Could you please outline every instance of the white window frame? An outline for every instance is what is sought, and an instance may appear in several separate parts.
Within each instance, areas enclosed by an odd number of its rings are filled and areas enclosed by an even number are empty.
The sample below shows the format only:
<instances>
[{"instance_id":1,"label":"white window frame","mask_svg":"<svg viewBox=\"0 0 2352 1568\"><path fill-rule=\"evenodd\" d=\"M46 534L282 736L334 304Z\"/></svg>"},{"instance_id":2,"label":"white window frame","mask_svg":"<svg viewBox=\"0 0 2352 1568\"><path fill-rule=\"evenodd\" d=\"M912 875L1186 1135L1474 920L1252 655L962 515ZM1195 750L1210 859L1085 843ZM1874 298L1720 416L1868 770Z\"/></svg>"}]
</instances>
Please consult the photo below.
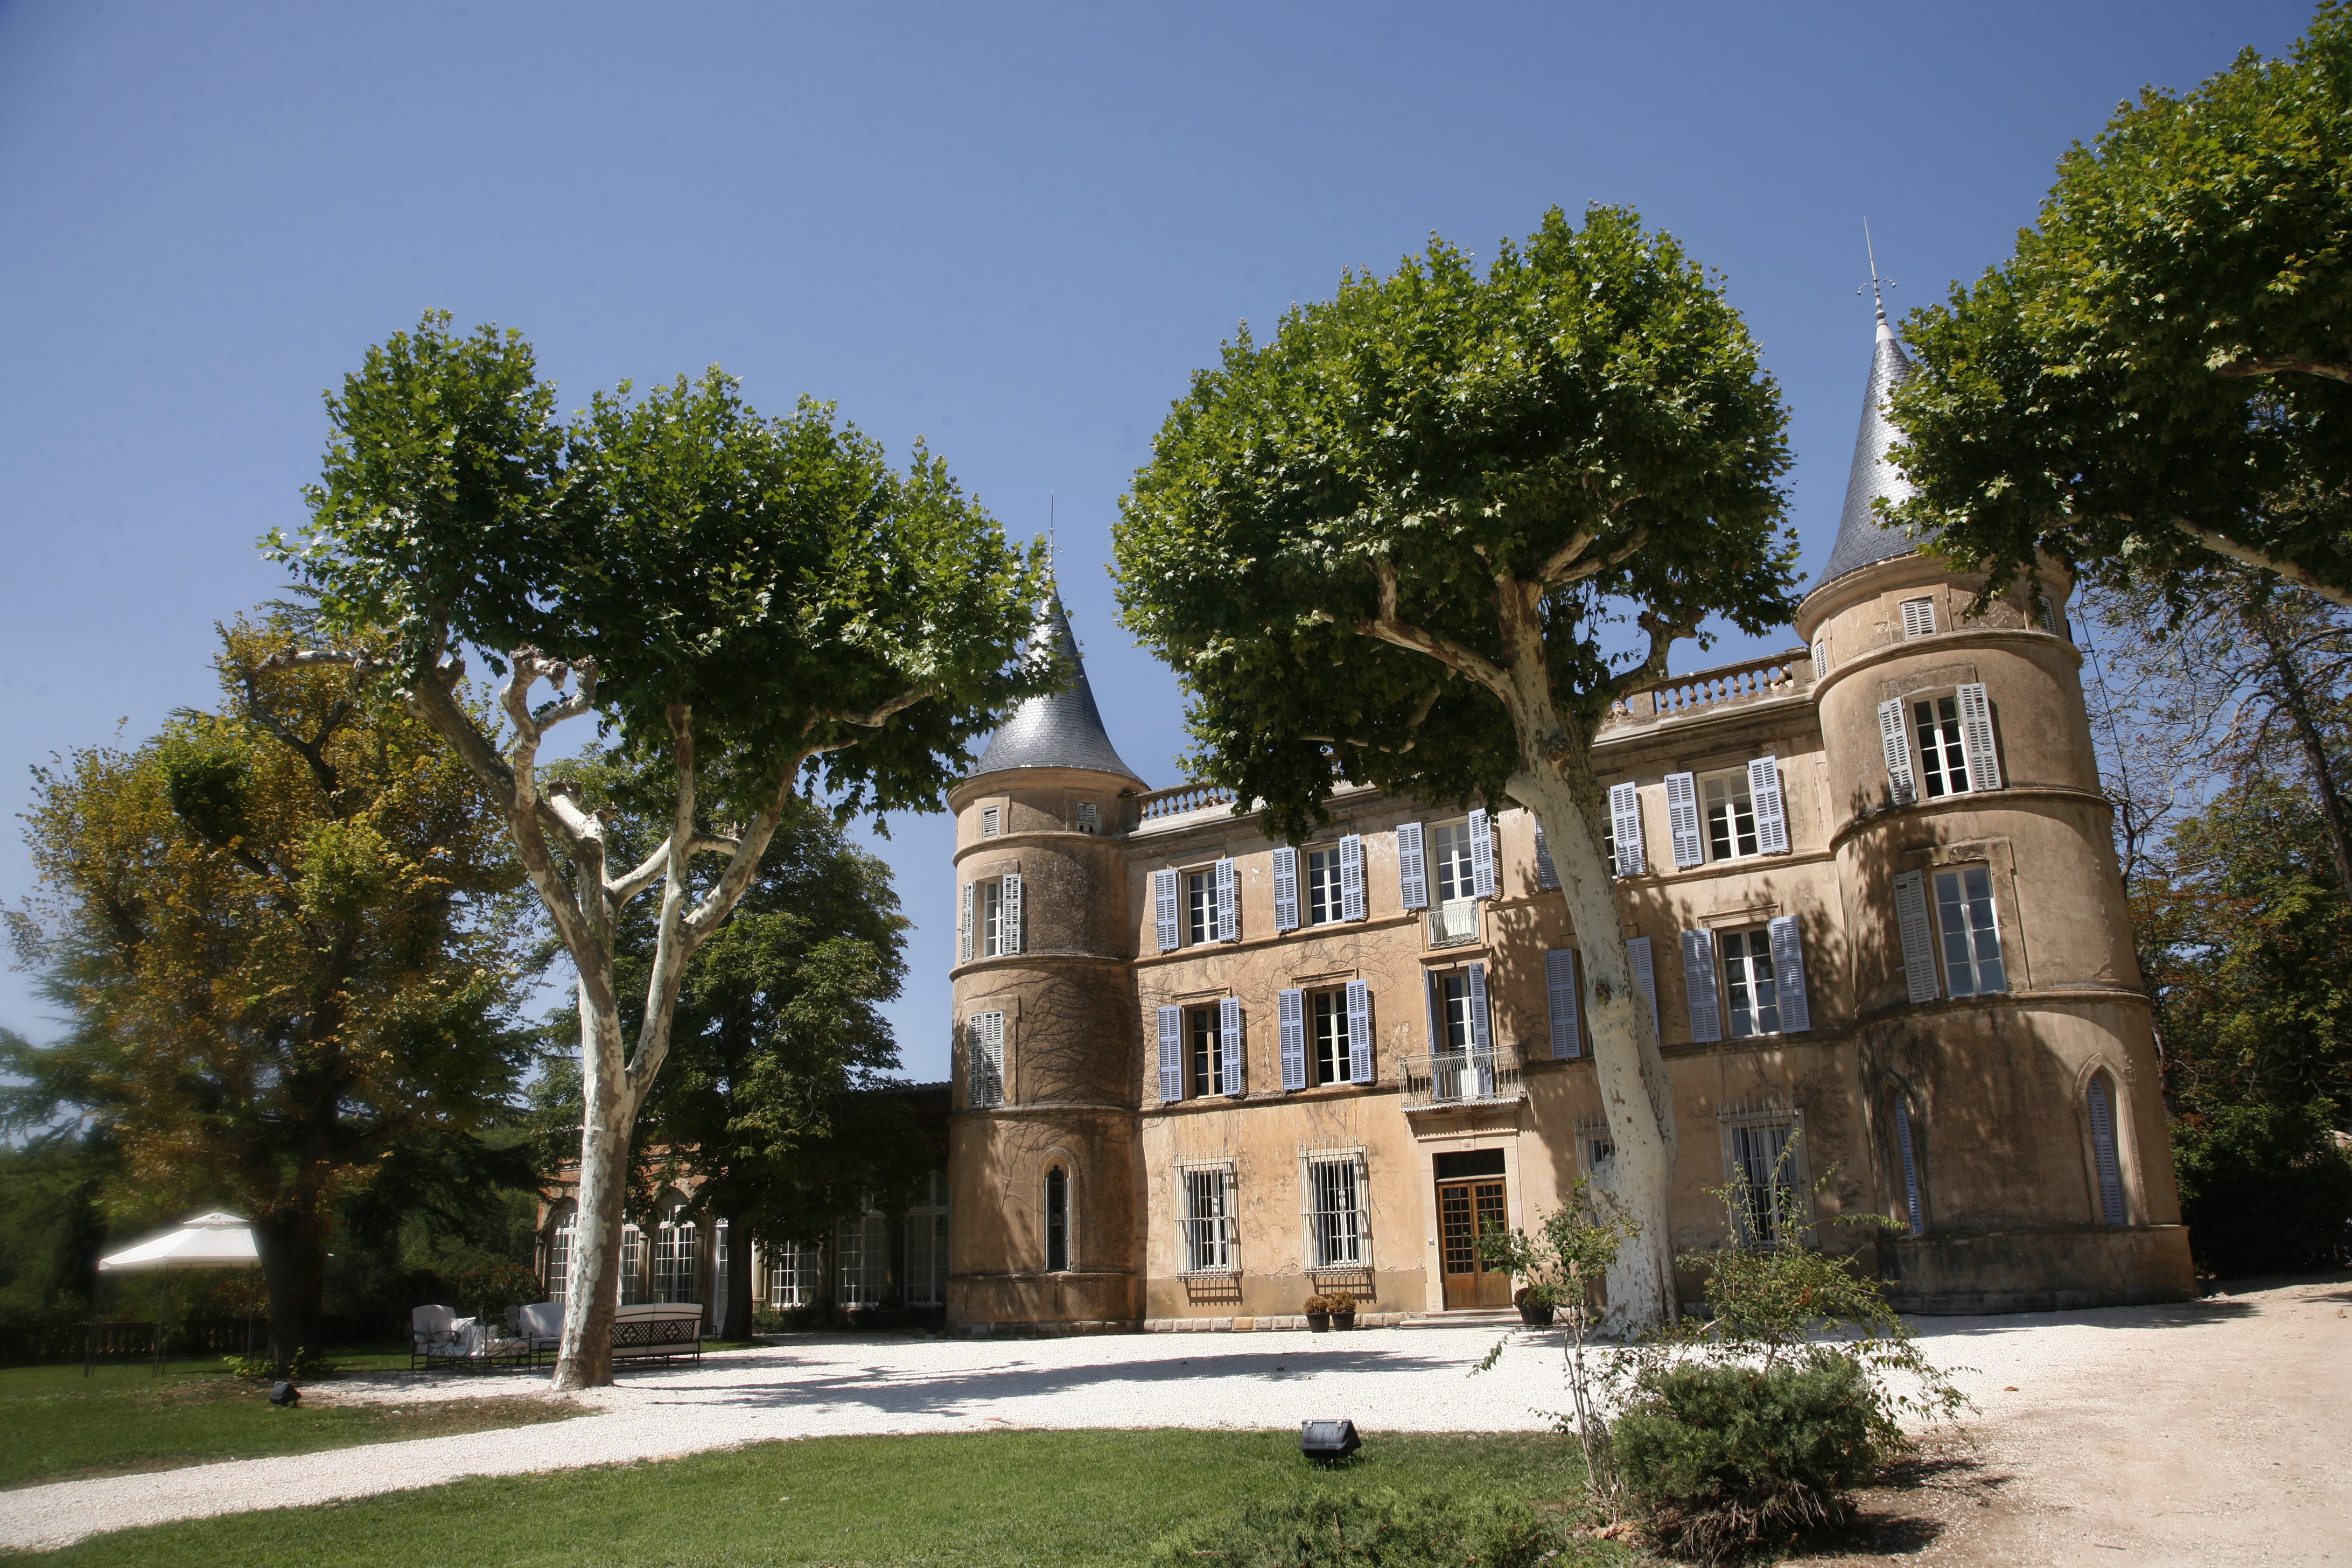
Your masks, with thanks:
<instances>
[{"instance_id":1,"label":"white window frame","mask_svg":"<svg viewBox=\"0 0 2352 1568\"><path fill-rule=\"evenodd\" d=\"M1920 797L1927 800L1972 792L1972 778L1963 735L1957 693L1946 695L1916 694L1907 700L1914 749L1916 785ZM1923 709L1930 715L1925 723L1919 716ZM1948 714L1941 710L1948 704Z\"/></svg>"},{"instance_id":2,"label":"white window frame","mask_svg":"<svg viewBox=\"0 0 2352 1568\"><path fill-rule=\"evenodd\" d=\"M1717 948L1723 978L1723 1026L1727 1038L1764 1037L1782 1034L1778 973L1769 926L1759 925L1718 931ZM1748 1028L1739 1027L1743 985L1748 999L1747 1010L1751 1024ZM1762 986L1770 989L1770 1003L1757 1002L1759 978ZM1769 1006L1771 1026L1762 1026ZM1734 945L1743 950L1735 955Z\"/></svg>"},{"instance_id":3,"label":"white window frame","mask_svg":"<svg viewBox=\"0 0 2352 1568\"><path fill-rule=\"evenodd\" d=\"M1733 1217L1744 1242L1772 1241L1811 1228L1812 1220L1806 1196L1808 1190L1804 1163L1804 1132L1802 1113L1791 1108L1777 1107L1726 1113L1723 1117L1726 1178L1742 1190L1740 1204ZM1777 1131L1779 1150L1770 1166L1750 1170L1749 1164L1762 1156L1757 1140ZM1758 1226L1757 1199L1769 1185L1762 1227Z\"/></svg>"},{"instance_id":4,"label":"white window frame","mask_svg":"<svg viewBox=\"0 0 2352 1568\"><path fill-rule=\"evenodd\" d=\"M822 1297L823 1249L821 1243L787 1241L772 1245L762 1258L766 1275L766 1304L771 1312L814 1306Z\"/></svg>"},{"instance_id":5,"label":"white window frame","mask_svg":"<svg viewBox=\"0 0 2352 1568\"><path fill-rule=\"evenodd\" d=\"M1935 635L1937 629L1936 608L1933 596L1900 600L1899 611L1904 641Z\"/></svg>"},{"instance_id":6,"label":"white window frame","mask_svg":"<svg viewBox=\"0 0 2352 1568\"><path fill-rule=\"evenodd\" d=\"M1354 1081L1352 1068L1352 1039L1348 994L1345 988L1326 986L1307 993L1304 1020L1307 1078L1309 1088L1348 1084ZM1327 1018L1331 1026L1334 1073L1327 1079L1324 1075L1324 1052Z\"/></svg>"},{"instance_id":7,"label":"white window frame","mask_svg":"<svg viewBox=\"0 0 2352 1568\"><path fill-rule=\"evenodd\" d=\"M1931 913L1936 931L1946 995L1958 997L2007 994L2010 989L2007 956L2000 928L1998 893L1990 862L1969 861L1931 868L1927 880L1932 892ZM1968 924L1964 930L1955 932L1948 922L1947 888L1957 888L1958 896L1950 902L1958 906ZM1986 968L1996 967L2000 971L1995 984L1986 984ZM1993 949L1989 960L1980 950L1987 934ZM1982 879L1981 898L1969 884L1972 878ZM1979 910L1986 918L1985 925L1976 923Z\"/></svg>"},{"instance_id":8,"label":"white window frame","mask_svg":"<svg viewBox=\"0 0 2352 1568\"><path fill-rule=\"evenodd\" d=\"M1698 775L1696 791L1700 829L1707 863L1724 863L1758 858L1765 852L1752 786L1752 775L1746 763L1738 767ZM1730 848L1728 853L1717 852L1717 809L1719 801L1724 808ZM1744 807L1747 823L1745 839L1749 847L1743 849L1738 814Z\"/></svg>"},{"instance_id":9,"label":"white window frame","mask_svg":"<svg viewBox=\"0 0 2352 1568\"><path fill-rule=\"evenodd\" d=\"M1239 1255L1237 1170L1232 1160L1179 1162L1174 1168L1178 1233L1183 1251L1181 1275L1187 1277L1239 1275L1242 1271Z\"/></svg>"},{"instance_id":10,"label":"white window frame","mask_svg":"<svg viewBox=\"0 0 2352 1568\"><path fill-rule=\"evenodd\" d=\"M842 1220L836 1229L836 1303L844 1308L880 1306L887 1296L888 1277L888 1234L887 1215L870 1207L861 1215Z\"/></svg>"},{"instance_id":11,"label":"white window frame","mask_svg":"<svg viewBox=\"0 0 2352 1568\"><path fill-rule=\"evenodd\" d=\"M623 1227L620 1258L621 1277L618 1300L620 1305L638 1304L646 1300L645 1267L645 1237L642 1230L634 1220L626 1220Z\"/></svg>"},{"instance_id":12,"label":"white window frame","mask_svg":"<svg viewBox=\"0 0 2352 1568\"><path fill-rule=\"evenodd\" d=\"M1306 863L1300 907L1301 923L1308 927L1337 923L1345 918L1344 874L1339 844L1336 842L1327 846L1308 847L1302 852Z\"/></svg>"},{"instance_id":13,"label":"white window frame","mask_svg":"<svg viewBox=\"0 0 2352 1568\"><path fill-rule=\"evenodd\" d=\"M1002 809L1000 805L983 805L981 816L981 837L991 838L1001 836L1002 826Z\"/></svg>"},{"instance_id":14,"label":"white window frame","mask_svg":"<svg viewBox=\"0 0 2352 1568\"><path fill-rule=\"evenodd\" d=\"M1474 822L1467 817L1426 826L1428 886L1432 906L1472 901L1477 897Z\"/></svg>"},{"instance_id":15,"label":"white window frame","mask_svg":"<svg viewBox=\"0 0 2352 1568\"><path fill-rule=\"evenodd\" d=\"M944 1288L949 1272L949 1187L945 1171L929 1171L905 1211L905 1247L904 1304L909 1307L933 1307L944 1305Z\"/></svg>"},{"instance_id":16,"label":"white window frame","mask_svg":"<svg viewBox=\"0 0 2352 1568\"><path fill-rule=\"evenodd\" d=\"M652 1289L654 1301L665 1303L695 1302L700 1237L698 1226L686 1215L687 1200L673 1192L657 1204L654 1244Z\"/></svg>"},{"instance_id":17,"label":"white window frame","mask_svg":"<svg viewBox=\"0 0 2352 1568\"><path fill-rule=\"evenodd\" d=\"M1302 1258L1308 1272L1370 1270L1373 1264L1368 1163L1364 1147L1303 1150L1300 1155L1302 1217Z\"/></svg>"},{"instance_id":18,"label":"white window frame","mask_svg":"<svg viewBox=\"0 0 2352 1568\"><path fill-rule=\"evenodd\" d=\"M567 1199L556 1209L550 1229L547 1285L550 1300L560 1304L566 1300L573 1254L576 1249L578 1210L576 1203Z\"/></svg>"},{"instance_id":19,"label":"white window frame","mask_svg":"<svg viewBox=\"0 0 2352 1568\"><path fill-rule=\"evenodd\" d=\"M1005 1053L1006 1013L1001 1009L967 1014L964 1024L968 1108L984 1108L1004 1104L1007 1093Z\"/></svg>"}]
</instances>

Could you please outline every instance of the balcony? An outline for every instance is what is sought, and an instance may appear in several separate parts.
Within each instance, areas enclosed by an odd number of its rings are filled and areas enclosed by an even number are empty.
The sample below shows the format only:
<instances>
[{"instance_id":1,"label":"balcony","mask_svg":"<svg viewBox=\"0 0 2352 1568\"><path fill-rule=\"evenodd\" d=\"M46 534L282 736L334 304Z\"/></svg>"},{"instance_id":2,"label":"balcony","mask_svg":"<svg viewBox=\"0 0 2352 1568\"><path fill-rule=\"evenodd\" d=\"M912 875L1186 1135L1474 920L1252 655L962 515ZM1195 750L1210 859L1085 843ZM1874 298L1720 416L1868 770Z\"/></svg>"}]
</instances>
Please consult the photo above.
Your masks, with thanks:
<instances>
[{"instance_id":1,"label":"balcony","mask_svg":"<svg viewBox=\"0 0 2352 1568\"><path fill-rule=\"evenodd\" d=\"M1462 899L1433 905L1426 911L1427 941L1431 948L1447 948L1474 943L1480 940L1480 904L1476 899Z\"/></svg>"},{"instance_id":2,"label":"balcony","mask_svg":"<svg viewBox=\"0 0 2352 1568\"><path fill-rule=\"evenodd\" d=\"M1681 677L1671 678L1627 693L1603 720L1603 730L1626 723L1641 724L1762 700L1797 695L1811 689L1813 669L1804 649L1797 649Z\"/></svg>"},{"instance_id":3,"label":"balcony","mask_svg":"<svg viewBox=\"0 0 2352 1568\"><path fill-rule=\"evenodd\" d=\"M1506 1104L1526 1100L1521 1066L1514 1055L1504 1049L1488 1049L1404 1058L1402 1064L1402 1109L1408 1111Z\"/></svg>"}]
</instances>

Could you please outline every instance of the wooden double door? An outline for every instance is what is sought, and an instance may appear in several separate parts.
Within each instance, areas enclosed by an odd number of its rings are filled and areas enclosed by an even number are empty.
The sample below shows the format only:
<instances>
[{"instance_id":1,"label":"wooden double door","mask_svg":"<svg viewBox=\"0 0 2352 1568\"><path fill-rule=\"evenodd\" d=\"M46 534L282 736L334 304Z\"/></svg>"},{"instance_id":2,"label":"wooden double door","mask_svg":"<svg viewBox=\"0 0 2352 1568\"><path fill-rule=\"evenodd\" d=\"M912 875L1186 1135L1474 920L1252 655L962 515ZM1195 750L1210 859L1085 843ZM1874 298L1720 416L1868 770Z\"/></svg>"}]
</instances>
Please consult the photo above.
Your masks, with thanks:
<instances>
[{"instance_id":1,"label":"wooden double door","mask_svg":"<svg viewBox=\"0 0 2352 1568\"><path fill-rule=\"evenodd\" d=\"M1508 1210L1501 1150L1438 1155L1434 1160L1442 1268L1443 1299L1444 1310L1509 1307L1514 1288L1508 1272L1486 1266L1477 1256L1476 1238L1484 1233L1508 1228Z\"/></svg>"}]
</instances>

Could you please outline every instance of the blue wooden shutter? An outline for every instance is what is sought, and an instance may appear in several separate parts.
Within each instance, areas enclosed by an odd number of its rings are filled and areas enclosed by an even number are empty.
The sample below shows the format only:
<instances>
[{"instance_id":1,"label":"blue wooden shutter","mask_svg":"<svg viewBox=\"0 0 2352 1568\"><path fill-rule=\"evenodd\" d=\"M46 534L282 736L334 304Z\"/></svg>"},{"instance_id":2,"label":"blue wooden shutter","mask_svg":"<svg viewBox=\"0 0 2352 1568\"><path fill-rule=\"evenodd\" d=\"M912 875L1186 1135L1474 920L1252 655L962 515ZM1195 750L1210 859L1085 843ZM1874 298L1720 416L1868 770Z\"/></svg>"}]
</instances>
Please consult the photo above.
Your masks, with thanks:
<instances>
[{"instance_id":1,"label":"blue wooden shutter","mask_svg":"<svg viewBox=\"0 0 2352 1568\"><path fill-rule=\"evenodd\" d=\"M1157 1009L1160 1096L1163 1102L1175 1102L1184 1098L1184 1077L1182 1069L1182 1027L1181 1008L1164 1005Z\"/></svg>"},{"instance_id":2,"label":"blue wooden shutter","mask_svg":"<svg viewBox=\"0 0 2352 1568\"><path fill-rule=\"evenodd\" d=\"M1214 863L1214 885L1216 902L1214 927L1216 942L1231 942L1238 939L1237 880L1234 863L1230 858L1222 858Z\"/></svg>"},{"instance_id":3,"label":"blue wooden shutter","mask_svg":"<svg viewBox=\"0 0 2352 1568\"><path fill-rule=\"evenodd\" d=\"M1004 1098L1003 1069L1004 1014L999 1010L970 1016L965 1027L970 1105L984 1107L1001 1104Z\"/></svg>"},{"instance_id":4,"label":"blue wooden shutter","mask_svg":"<svg viewBox=\"0 0 2352 1568\"><path fill-rule=\"evenodd\" d=\"M1179 906L1176 872L1171 869L1152 871L1151 881L1157 932L1157 949L1163 952L1175 950L1180 944Z\"/></svg>"},{"instance_id":5,"label":"blue wooden shutter","mask_svg":"<svg viewBox=\"0 0 2352 1568\"><path fill-rule=\"evenodd\" d=\"M1911 762L1909 735L1904 700L1898 697L1880 703L1877 710L1884 760L1888 775L1890 798L1895 805L1911 805L1916 795L1916 782Z\"/></svg>"},{"instance_id":6,"label":"blue wooden shutter","mask_svg":"<svg viewBox=\"0 0 2352 1568\"><path fill-rule=\"evenodd\" d=\"M1667 773L1665 781L1673 857L1678 869L1703 864L1705 854L1694 775L1688 773Z\"/></svg>"},{"instance_id":7,"label":"blue wooden shutter","mask_svg":"<svg viewBox=\"0 0 2352 1568\"><path fill-rule=\"evenodd\" d=\"M1686 1002L1693 1042L1699 1043L1716 1042L1722 1037L1716 972L1716 946L1712 930L1690 929L1680 933L1685 977Z\"/></svg>"},{"instance_id":8,"label":"blue wooden shutter","mask_svg":"<svg viewBox=\"0 0 2352 1568\"><path fill-rule=\"evenodd\" d=\"M1782 1033L1798 1033L1811 1029L1810 1014L1800 925L1795 916L1779 916L1767 922Z\"/></svg>"},{"instance_id":9,"label":"blue wooden shutter","mask_svg":"<svg viewBox=\"0 0 2352 1568\"><path fill-rule=\"evenodd\" d=\"M1286 989L1277 991L1277 1015L1281 1087L1286 1091L1307 1088L1305 992L1299 989Z\"/></svg>"},{"instance_id":10,"label":"blue wooden shutter","mask_svg":"<svg viewBox=\"0 0 2352 1568\"><path fill-rule=\"evenodd\" d=\"M1958 685L1956 693L1970 790L1996 790L2002 787L1986 687L1981 682Z\"/></svg>"},{"instance_id":11,"label":"blue wooden shutter","mask_svg":"<svg viewBox=\"0 0 2352 1568\"><path fill-rule=\"evenodd\" d=\"M1409 910L1427 908L1428 899L1423 827L1419 822L1402 824L1395 829L1402 906Z\"/></svg>"},{"instance_id":12,"label":"blue wooden shutter","mask_svg":"<svg viewBox=\"0 0 2352 1568\"><path fill-rule=\"evenodd\" d=\"M2087 1089L2101 1215L2105 1225L2121 1226L2127 1221L2122 1193L2115 1121L2107 1080L2104 1075L2094 1074Z\"/></svg>"},{"instance_id":13,"label":"blue wooden shutter","mask_svg":"<svg viewBox=\"0 0 2352 1568\"><path fill-rule=\"evenodd\" d=\"M1571 1059L1581 1056L1581 1046L1577 1012L1578 995L1574 950L1568 949L1548 950L1545 960L1551 1048L1553 1059Z\"/></svg>"},{"instance_id":14,"label":"blue wooden shutter","mask_svg":"<svg viewBox=\"0 0 2352 1568\"><path fill-rule=\"evenodd\" d=\"M1893 884L1908 1000L1913 1003L1934 1002L1940 994L1923 874L1914 869L1895 875Z\"/></svg>"},{"instance_id":15,"label":"blue wooden shutter","mask_svg":"<svg viewBox=\"0 0 2352 1568\"><path fill-rule=\"evenodd\" d=\"M1646 858L1643 837L1638 789L1634 783L1627 782L1611 786L1610 801L1615 874L1622 878L1646 874Z\"/></svg>"},{"instance_id":16,"label":"blue wooden shutter","mask_svg":"<svg viewBox=\"0 0 2352 1568\"><path fill-rule=\"evenodd\" d=\"M1759 853L1770 855L1787 854L1790 848L1780 770L1776 757L1769 752L1748 763L1750 799L1757 826Z\"/></svg>"},{"instance_id":17,"label":"blue wooden shutter","mask_svg":"<svg viewBox=\"0 0 2352 1568\"><path fill-rule=\"evenodd\" d=\"M1484 962L1473 962L1466 966L1470 1010L1471 1038L1474 1048L1482 1053L1492 1051L1485 965Z\"/></svg>"},{"instance_id":18,"label":"blue wooden shutter","mask_svg":"<svg viewBox=\"0 0 2352 1568\"><path fill-rule=\"evenodd\" d=\"M1348 921L1361 921L1367 918L1362 842L1360 835L1350 834L1342 837L1339 845L1342 918Z\"/></svg>"},{"instance_id":19,"label":"blue wooden shutter","mask_svg":"<svg viewBox=\"0 0 2352 1568\"><path fill-rule=\"evenodd\" d=\"M1468 823L1472 858L1473 898L1492 899L1497 896L1496 872L1492 830L1488 815L1482 807L1470 812Z\"/></svg>"},{"instance_id":20,"label":"blue wooden shutter","mask_svg":"<svg viewBox=\"0 0 2352 1568\"><path fill-rule=\"evenodd\" d=\"M1537 886L1540 889L1557 889L1559 885L1556 866L1549 853L1544 827L1538 822L1534 827Z\"/></svg>"},{"instance_id":21,"label":"blue wooden shutter","mask_svg":"<svg viewBox=\"0 0 2352 1568\"><path fill-rule=\"evenodd\" d=\"M1273 851L1273 886L1275 910L1275 927L1278 932L1297 929L1300 922L1298 909L1298 850L1293 847L1282 846Z\"/></svg>"},{"instance_id":22,"label":"blue wooden shutter","mask_svg":"<svg viewBox=\"0 0 2352 1568\"><path fill-rule=\"evenodd\" d=\"M1662 1036L1656 993L1652 938L1645 936L1628 939L1626 945L1629 964L1647 1006L1654 1035Z\"/></svg>"},{"instance_id":23,"label":"blue wooden shutter","mask_svg":"<svg viewBox=\"0 0 2352 1568\"><path fill-rule=\"evenodd\" d=\"M1220 1001L1219 1036L1221 1051L1221 1072L1220 1093L1238 1098L1245 1093L1246 1082L1244 1058L1243 1025L1241 1006L1237 997L1228 996Z\"/></svg>"},{"instance_id":24,"label":"blue wooden shutter","mask_svg":"<svg viewBox=\"0 0 2352 1568\"><path fill-rule=\"evenodd\" d=\"M1914 1137L1907 1098L1897 1096L1895 1110L1895 1125L1909 1226L1914 1234L1924 1232L1924 1221L1914 1146Z\"/></svg>"},{"instance_id":25,"label":"blue wooden shutter","mask_svg":"<svg viewBox=\"0 0 2352 1568\"><path fill-rule=\"evenodd\" d=\"M1437 978L1434 973L1424 971L1424 998L1427 1016L1428 1050L1433 1055L1440 1053L1445 1048L1444 1037L1440 1030Z\"/></svg>"},{"instance_id":26,"label":"blue wooden shutter","mask_svg":"<svg viewBox=\"0 0 2352 1568\"><path fill-rule=\"evenodd\" d=\"M959 936L959 963L971 962L974 947L975 910L977 884L965 881L961 889Z\"/></svg>"},{"instance_id":27,"label":"blue wooden shutter","mask_svg":"<svg viewBox=\"0 0 2352 1568\"><path fill-rule=\"evenodd\" d=\"M1346 1002L1349 1045L1349 1081L1360 1084L1372 1082L1374 1077L1369 984L1360 979L1347 983Z\"/></svg>"},{"instance_id":28,"label":"blue wooden shutter","mask_svg":"<svg viewBox=\"0 0 2352 1568\"><path fill-rule=\"evenodd\" d=\"M1006 872L1002 879L1002 951L1008 955L1024 952L1023 932L1023 882L1019 872Z\"/></svg>"}]
</instances>

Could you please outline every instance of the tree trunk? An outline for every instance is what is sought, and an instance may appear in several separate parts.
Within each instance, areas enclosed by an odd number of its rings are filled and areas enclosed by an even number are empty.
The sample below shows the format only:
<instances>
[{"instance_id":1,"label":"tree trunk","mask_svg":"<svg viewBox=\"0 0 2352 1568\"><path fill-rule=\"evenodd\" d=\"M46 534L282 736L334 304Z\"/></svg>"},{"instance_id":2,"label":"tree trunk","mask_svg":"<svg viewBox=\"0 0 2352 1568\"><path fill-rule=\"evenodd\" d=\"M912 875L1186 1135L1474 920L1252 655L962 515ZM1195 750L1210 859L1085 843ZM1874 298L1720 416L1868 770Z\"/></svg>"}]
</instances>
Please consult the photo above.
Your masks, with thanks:
<instances>
[{"instance_id":1,"label":"tree trunk","mask_svg":"<svg viewBox=\"0 0 2352 1568\"><path fill-rule=\"evenodd\" d=\"M729 1339L748 1340L751 1330L754 1257L750 1231L740 1216L728 1215L729 1260L724 1307L724 1333Z\"/></svg>"},{"instance_id":2,"label":"tree trunk","mask_svg":"<svg viewBox=\"0 0 2352 1568\"><path fill-rule=\"evenodd\" d=\"M563 1331L551 1386L562 1391L607 1385L612 1382L612 1338L618 1303L626 1179L635 1106L624 1068L618 1021L583 983L579 989L582 1037L583 1121L572 1273L566 1295Z\"/></svg>"},{"instance_id":3,"label":"tree trunk","mask_svg":"<svg viewBox=\"0 0 2352 1568\"><path fill-rule=\"evenodd\" d=\"M1643 1327L1672 1321L1679 1308L1674 1265L1671 1205L1677 1142L1672 1087L1652 1016L1631 969L1612 868L1603 861L1599 785L1587 775L1581 790L1555 766L1537 765L1514 774L1508 789L1540 822L1580 950L1580 979L1601 1100L1614 1151L1611 1173L1594 1184L1608 1203L1637 1220L1641 1229L1625 1242L1609 1273L1610 1309L1622 1327Z\"/></svg>"},{"instance_id":4,"label":"tree trunk","mask_svg":"<svg viewBox=\"0 0 2352 1568\"><path fill-rule=\"evenodd\" d=\"M326 1254L320 1220L314 1211L278 1210L251 1222L265 1279L269 1317L268 1354L275 1378L289 1379L301 1357L323 1355L323 1277Z\"/></svg>"},{"instance_id":5,"label":"tree trunk","mask_svg":"<svg viewBox=\"0 0 2352 1568\"><path fill-rule=\"evenodd\" d=\"M2312 710L2306 679L2267 608L2256 608L2248 616L2268 651L2268 662L2280 685L2282 704L2286 710L2313 778L2323 818L2328 833L2340 890L2352 898L2352 826L2347 826L2347 812L2335 783L2330 759Z\"/></svg>"}]
</instances>

